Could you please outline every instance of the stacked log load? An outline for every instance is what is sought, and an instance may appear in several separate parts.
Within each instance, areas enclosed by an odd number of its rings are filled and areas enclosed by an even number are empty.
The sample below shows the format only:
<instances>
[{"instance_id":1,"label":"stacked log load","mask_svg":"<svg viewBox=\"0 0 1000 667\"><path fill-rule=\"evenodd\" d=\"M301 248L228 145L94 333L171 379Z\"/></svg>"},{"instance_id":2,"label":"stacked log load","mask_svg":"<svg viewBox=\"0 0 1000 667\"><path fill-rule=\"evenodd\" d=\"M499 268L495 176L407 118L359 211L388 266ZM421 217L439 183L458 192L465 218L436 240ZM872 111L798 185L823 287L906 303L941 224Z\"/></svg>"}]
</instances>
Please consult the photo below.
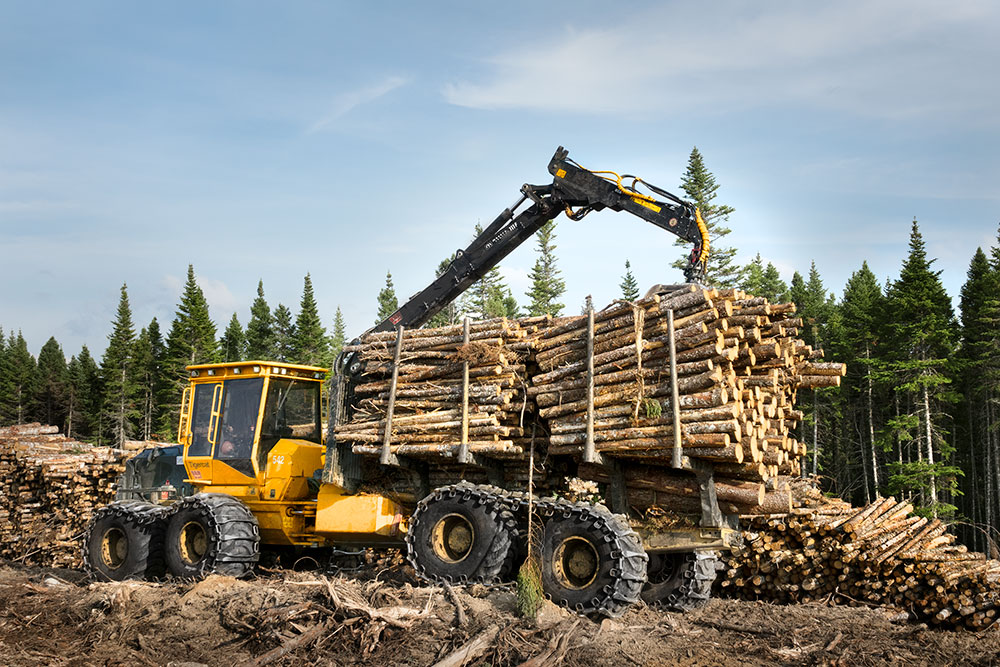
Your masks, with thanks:
<instances>
[{"instance_id":1,"label":"stacked log load","mask_svg":"<svg viewBox=\"0 0 1000 667\"><path fill-rule=\"evenodd\" d=\"M20 563L58 567L80 567L82 550L79 540L94 509L114 500L114 485L124 470L125 452L118 450L91 446L59 435L57 427L28 424L0 429L0 508L0 556Z\"/></svg>"},{"instance_id":2,"label":"stacked log load","mask_svg":"<svg viewBox=\"0 0 1000 667\"><path fill-rule=\"evenodd\" d=\"M791 435L802 415L795 407L797 389L839 386L844 364L821 362L822 350L814 350L796 337L802 324L793 304L773 304L738 290L716 290L684 285L665 288L637 302L617 302L594 314L592 342L587 315L561 318L494 319L471 324L467 338L462 325L404 331L396 363L397 332L370 333L349 348L365 363L363 380L355 392L353 419L336 427L337 441L351 443L356 454L379 456L389 423L391 453L430 459L444 465L454 461L463 439L472 453L513 462L522 461L533 435L541 454L581 456L587 437L588 412L592 418L595 449L617 458L669 466L674 442L668 318L672 312L682 450L685 456L713 464L722 497L733 499L729 512L770 512L789 507L790 494L775 481L779 475L799 475L805 447ZM629 502L637 509L664 506L697 508L692 478L651 467L651 474L631 472ZM394 397L392 374L397 371Z\"/></svg>"},{"instance_id":3,"label":"stacked log load","mask_svg":"<svg viewBox=\"0 0 1000 667\"><path fill-rule=\"evenodd\" d=\"M798 388L837 387L847 368L842 364L821 362L822 350L814 350L796 337L803 322L795 316L795 304L773 304L738 290L712 290L686 284L632 303L617 303L593 315L593 435L596 451L647 463L669 465L674 444L669 354L668 317L672 310L682 451L685 456L713 463L721 499L732 499L736 513L788 510L791 495L776 481L779 475L799 475L805 448L792 434L803 413L794 408ZM581 454L587 438L588 398L588 317L580 316L542 331L533 347L538 370L528 391L550 431L548 454ZM683 507L685 498L694 503L698 487L661 468L638 468L625 475L632 507ZM765 493L764 482L771 482L772 494Z\"/></svg>"},{"instance_id":4,"label":"stacked log load","mask_svg":"<svg viewBox=\"0 0 1000 667\"><path fill-rule=\"evenodd\" d=\"M816 489L798 480L793 491L797 507L783 515L743 517L745 545L726 557L727 574L716 583L723 594L747 599L797 603L823 600L854 605L865 604L897 608L906 612L911 619L954 628L982 629L996 622L1000 605L1000 562L956 544L943 521L916 516L910 503L885 497L859 509L841 500L822 497Z\"/></svg>"},{"instance_id":5,"label":"stacked log load","mask_svg":"<svg viewBox=\"0 0 1000 667\"><path fill-rule=\"evenodd\" d=\"M533 336L548 318L498 319L470 323L467 336L463 325L404 331L396 364L397 332L367 333L358 344L347 346L365 365L361 382L354 389L355 410L350 422L336 426L337 441L352 443L354 453L379 456L387 427L391 430L390 447L392 454L443 460L455 459L464 438L471 453L502 459L522 459L532 432L525 428L527 407L525 389L527 381L526 364ZM394 388L392 378L394 366L398 367Z\"/></svg>"}]
</instances>

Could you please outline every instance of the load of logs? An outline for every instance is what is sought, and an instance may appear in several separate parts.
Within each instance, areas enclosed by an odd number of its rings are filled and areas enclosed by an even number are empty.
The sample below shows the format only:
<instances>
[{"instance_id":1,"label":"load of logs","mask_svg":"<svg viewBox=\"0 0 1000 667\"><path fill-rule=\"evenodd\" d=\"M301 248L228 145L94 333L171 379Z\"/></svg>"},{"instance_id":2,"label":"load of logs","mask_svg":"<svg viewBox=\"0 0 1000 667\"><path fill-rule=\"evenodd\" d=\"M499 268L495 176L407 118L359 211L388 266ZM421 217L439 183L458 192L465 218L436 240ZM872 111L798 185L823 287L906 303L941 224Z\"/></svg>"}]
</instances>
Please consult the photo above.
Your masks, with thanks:
<instances>
[{"instance_id":1,"label":"load of logs","mask_svg":"<svg viewBox=\"0 0 1000 667\"><path fill-rule=\"evenodd\" d=\"M124 470L125 453L119 450L97 447L61 436L57 427L27 424L0 428L0 556L19 563L55 567L79 567L82 563L80 538L95 508L114 500L114 485Z\"/></svg>"},{"instance_id":2,"label":"load of logs","mask_svg":"<svg viewBox=\"0 0 1000 667\"><path fill-rule=\"evenodd\" d=\"M1000 604L1000 562L958 546L942 521L914 515L911 503L884 497L859 510L839 499L823 498L818 491L798 483L793 492L798 506L789 513L773 516L761 515L743 519L745 545L726 556L728 571L716 582L723 594L746 599L796 603L816 601L887 606L905 611L911 619L951 628L983 629L997 621Z\"/></svg>"},{"instance_id":3,"label":"load of logs","mask_svg":"<svg viewBox=\"0 0 1000 667\"><path fill-rule=\"evenodd\" d=\"M697 509L697 494L691 495L692 478L649 466L669 466L677 455L712 464L721 499L732 499L722 510L735 513L774 512L789 505L789 493L774 481L781 475L799 475L805 448L791 433L803 416L795 407L797 389L839 386L845 365L821 362L822 354L796 337L803 322L795 316L795 304L772 304L734 289L718 290L689 285L664 287L636 302L619 302L587 315L559 318L497 319L450 327L370 333L348 348L364 365L362 384L356 387L352 420L336 427L336 440L351 444L355 453L371 456L390 454L430 459L446 466L466 452L504 461L508 478L512 467L522 471L529 443L534 442L541 455L566 455L585 460L584 449L646 464L642 468L661 472L627 478L630 505L641 511L658 506ZM674 394L680 429L674 428Z\"/></svg>"},{"instance_id":4,"label":"load of logs","mask_svg":"<svg viewBox=\"0 0 1000 667\"><path fill-rule=\"evenodd\" d=\"M503 318L446 327L369 333L357 344L344 347L365 365L361 383L354 386L355 409L351 421L336 426L336 440L353 444L354 453L380 456L386 443L392 455L438 459L454 459L464 447L469 453L503 459L523 457L527 432L524 426L526 408L526 362L531 341L544 317L513 320Z\"/></svg>"}]
</instances>

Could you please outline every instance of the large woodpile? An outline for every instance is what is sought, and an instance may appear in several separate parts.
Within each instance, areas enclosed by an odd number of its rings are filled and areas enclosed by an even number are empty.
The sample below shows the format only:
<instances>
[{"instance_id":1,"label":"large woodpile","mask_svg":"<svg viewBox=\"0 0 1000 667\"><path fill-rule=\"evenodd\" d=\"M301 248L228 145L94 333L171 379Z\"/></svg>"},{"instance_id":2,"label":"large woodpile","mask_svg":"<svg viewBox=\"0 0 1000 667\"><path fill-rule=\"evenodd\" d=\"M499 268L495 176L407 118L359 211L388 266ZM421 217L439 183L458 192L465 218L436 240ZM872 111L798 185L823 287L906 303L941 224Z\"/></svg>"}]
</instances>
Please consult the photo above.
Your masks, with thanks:
<instances>
[{"instance_id":1,"label":"large woodpile","mask_svg":"<svg viewBox=\"0 0 1000 667\"><path fill-rule=\"evenodd\" d=\"M60 436L56 427L28 424L0 429L0 556L20 563L58 567L80 567L82 553L80 539L94 509L114 500L113 486L124 470L125 453L119 450L96 447Z\"/></svg>"},{"instance_id":2,"label":"large woodpile","mask_svg":"<svg viewBox=\"0 0 1000 667\"><path fill-rule=\"evenodd\" d=\"M889 498L879 499L860 510L841 500L824 498L813 488L798 482L793 492L799 505L788 515L743 517L745 545L727 557L728 571L719 584L725 595L781 602L833 601L840 603L881 605L906 610L913 619L948 627L983 629L996 621L1000 604L1000 562L958 546L942 521L916 516L910 503Z\"/></svg>"}]
</instances>

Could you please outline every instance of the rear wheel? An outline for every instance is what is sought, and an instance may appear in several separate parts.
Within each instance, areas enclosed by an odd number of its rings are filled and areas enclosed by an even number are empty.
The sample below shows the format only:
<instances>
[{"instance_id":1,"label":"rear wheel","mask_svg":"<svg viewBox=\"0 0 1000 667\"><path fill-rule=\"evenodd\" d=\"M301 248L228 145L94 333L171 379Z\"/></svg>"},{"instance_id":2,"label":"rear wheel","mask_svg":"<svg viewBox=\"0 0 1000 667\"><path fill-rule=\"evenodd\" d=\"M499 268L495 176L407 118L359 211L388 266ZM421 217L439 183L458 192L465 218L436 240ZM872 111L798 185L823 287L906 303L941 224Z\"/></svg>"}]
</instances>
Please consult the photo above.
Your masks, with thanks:
<instances>
[{"instance_id":1,"label":"rear wheel","mask_svg":"<svg viewBox=\"0 0 1000 667\"><path fill-rule=\"evenodd\" d=\"M556 512L546 522L542 533L540 554L543 590L552 600L579 613L618 617L639 598L646 576L647 557L636 534L622 517L616 516L603 507L584 504L571 505L559 503Z\"/></svg>"},{"instance_id":2,"label":"rear wheel","mask_svg":"<svg viewBox=\"0 0 1000 667\"><path fill-rule=\"evenodd\" d=\"M167 567L174 576L189 578L200 578L214 573L237 577L244 576L251 572L259 558L259 530L256 518L245 505L237 499L223 494L197 494L174 504L167 524L165 540L165 551Z\"/></svg>"},{"instance_id":3,"label":"rear wheel","mask_svg":"<svg viewBox=\"0 0 1000 667\"><path fill-rule=\"evenodd\" d=\"M712 585L715 579L717 559L713 552L693 552L692 553L656 554L650 556L648 572L648 582L642 593L643 600L648 604L681 611L690 611L704 606L710 599Z\"/></svg>"},{"instance_id":4,"label":"rear wheel","mask_svg":"<svg viewBox=\"0 0 1000 667\"><path fill-rule=\"evenodd\" d=\"M504 569L515 528L512 517L499 506L496 495L487 488L467 484L458 484L438 489L419 503L411 519L406 539L408 560L421 578L432 582L441 581L452 583L491 582L497 580Z\"/></svg>"},{"instance_id":5,"label":"rear wheel","mask_svg":"<svg viewBox=\"0 0 1000 667\"><path fill-rule=\"evenodd\" d=\"M164 514L166 509L139 501L124 501L114 503L98 510L94 513L85 535L84 558L85 566L95 578L108 581L121 581L129 579L158 578L164 574L163 545Z\"/></svg>"}]
</instances>

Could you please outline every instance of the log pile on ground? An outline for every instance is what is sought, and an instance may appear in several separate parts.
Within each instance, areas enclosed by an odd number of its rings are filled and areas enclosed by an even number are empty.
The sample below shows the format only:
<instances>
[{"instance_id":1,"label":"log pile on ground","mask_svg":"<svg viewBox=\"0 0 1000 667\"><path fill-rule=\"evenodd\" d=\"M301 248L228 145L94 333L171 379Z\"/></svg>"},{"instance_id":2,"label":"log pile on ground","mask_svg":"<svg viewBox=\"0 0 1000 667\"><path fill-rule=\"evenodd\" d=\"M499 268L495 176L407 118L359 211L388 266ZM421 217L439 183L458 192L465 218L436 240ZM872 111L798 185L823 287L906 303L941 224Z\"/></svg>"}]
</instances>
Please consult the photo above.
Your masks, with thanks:
<instances>
[{"instance_id":1,"label":"log pile on ground","mask_svg":"<svg viewBox=\"0 0 1000 667\"><path fill-rule=\"evenodd\" d=\"M389 428L391 453L398 455L442 459L455 459L464 440L471 453L504 459L521 459L526 449L525 411L526 361L534 332L547 318L508 319L501 318L471 323L467 335L462 325L404 331L397 361L396 332L376 332L365 335L359 344L348 346L365 365L361 383L355 389L355 412L350 422L336 426L337 441L352 443L354 453L378 456ZM398 369L394 384L393 369Z\"/></svg>"},{"instance_id":2,"label":"log pile on ground","mask_svg":"<svg viewBox=\"0 0 1000 667\"><path fill-rule=\"evenodd\" d=\"M996 622L1000 600L1000 563L955 543L944 522L914 515L912 504L892 498L879 499L860 510L841 500L823 498L817 491L798 485L794 492L800 506L787 515L744 517L745 546L728 556L728 572L718 583L723 594L746 599L796 603L825 600L855 605L865 604L900 608L916 620L954 628L982 629Z\"/></svg>"},{"instance_id":3,"label":"log pile on ground","mask_svg":"<svg viewBox=\"0 0 1000 667\"><path fill-rule=\"evenodd\" d=\"M62 567L80 567L82 549L78 539L84 530L93 510L114 500L114 485L124 470L125 453L119 450L91 446L59 435L57 427L28 424L0 429L0 556L20 563Z\"/></svg>"}]
</instances>

